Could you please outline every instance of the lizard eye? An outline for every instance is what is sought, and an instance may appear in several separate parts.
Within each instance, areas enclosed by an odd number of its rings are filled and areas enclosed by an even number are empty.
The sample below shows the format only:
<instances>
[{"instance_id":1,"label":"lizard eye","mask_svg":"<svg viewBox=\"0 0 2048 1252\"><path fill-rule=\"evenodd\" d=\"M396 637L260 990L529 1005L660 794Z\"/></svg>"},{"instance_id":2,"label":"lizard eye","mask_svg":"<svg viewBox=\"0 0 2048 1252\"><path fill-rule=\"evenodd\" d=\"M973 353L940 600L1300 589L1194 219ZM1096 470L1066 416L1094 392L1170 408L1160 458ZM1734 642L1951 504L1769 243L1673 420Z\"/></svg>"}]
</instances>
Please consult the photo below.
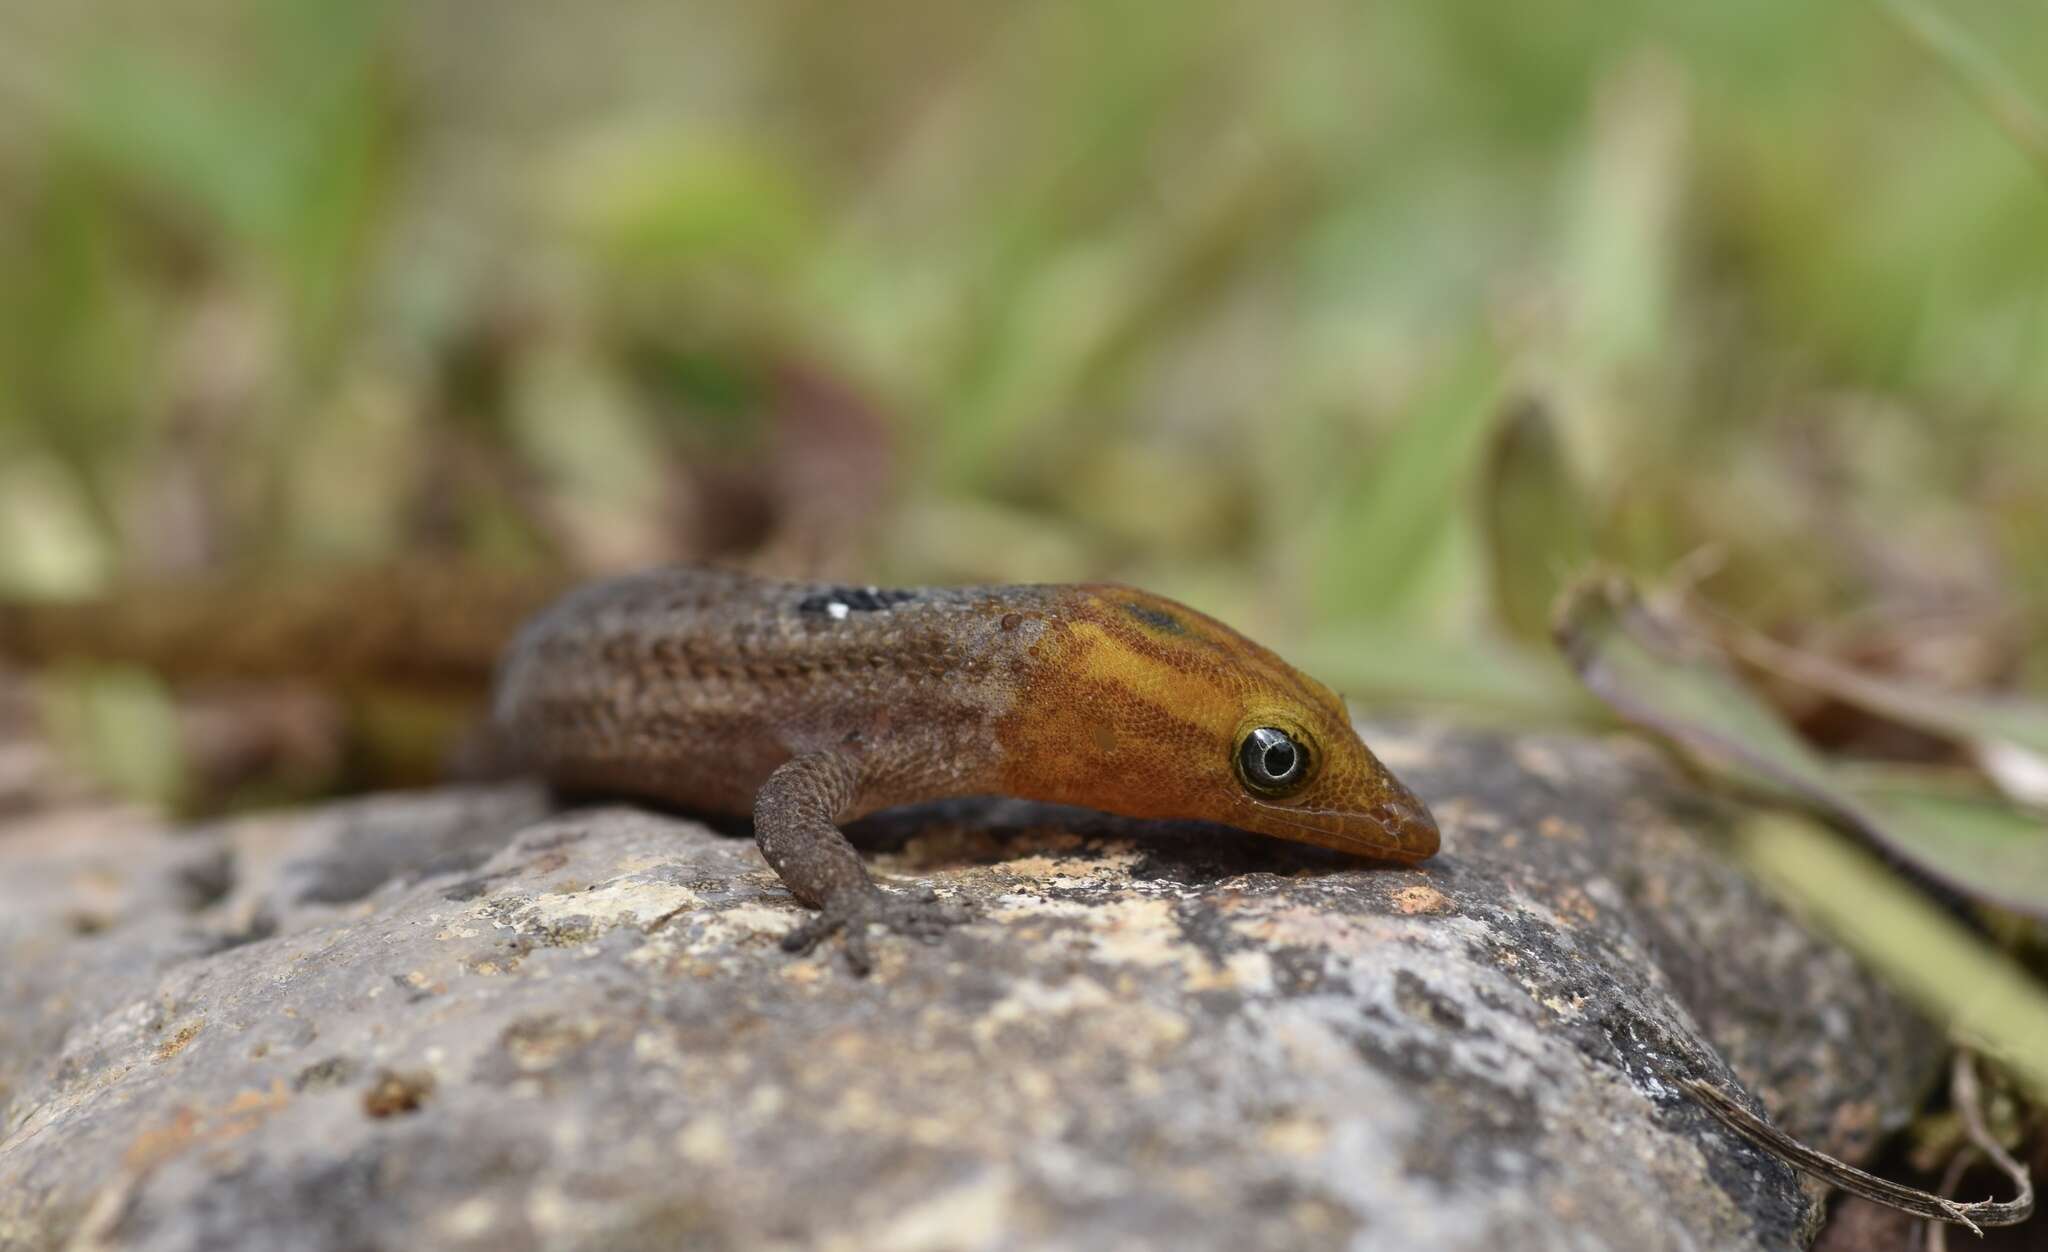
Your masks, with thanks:
<instances>
[{"instance_id":1,"label":"lizard eye","mask_svg":"<svg viewBox=\"0 0 2048 1252\"><path fill-rule=\"evenodd\" d=\"M1290 734L1278 728L1261 726L1251 730L1241 742L1237 754L1238 772L1245 785L1257 792L1276 795L1288 792L1304 780L1307 771L1308 753Z\"/></svg>"}]
</instances>

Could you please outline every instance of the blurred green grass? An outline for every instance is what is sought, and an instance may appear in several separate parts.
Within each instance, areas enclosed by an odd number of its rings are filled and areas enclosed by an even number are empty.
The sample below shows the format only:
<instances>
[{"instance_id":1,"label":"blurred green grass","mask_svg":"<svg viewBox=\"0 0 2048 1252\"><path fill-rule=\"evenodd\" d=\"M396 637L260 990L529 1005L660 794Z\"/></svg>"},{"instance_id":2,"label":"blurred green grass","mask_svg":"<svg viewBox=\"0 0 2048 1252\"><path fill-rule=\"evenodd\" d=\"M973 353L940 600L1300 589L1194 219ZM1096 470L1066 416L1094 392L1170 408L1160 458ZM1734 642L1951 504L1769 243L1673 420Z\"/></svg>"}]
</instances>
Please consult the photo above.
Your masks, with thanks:
<instances>
[{"instance_id":1,"label":"blurred green grass","mask_svg":"<svg viewBox=\"0 0 2048 1252\"><path fill-rule=\"evenodd\" d=\"M850 382L888 418L901 462L893 504L870 520L858 570L882 579L1121 577L1179 595L1303 655L1352 694L1568 716L1583 706L1542 647L1536 605L1585 556L1655 573L1713 544L1721 602L1763 625L1945 604L2010 644L1965 679L2042 685L2048 653L2048 182L2031 154L1885 6L1854 0L1677 7L1149 3L604 5L576 17L532 1L424 6L291 0L7 2L0 25L0 590L56 593L219 566L384 558L425 549L595 568L675 553L670 465L775 456L771 378L793 359ZM2020 87L2048 82L2048 10L1970 0L1941 10Z\"/></svg>"}]
</instances>

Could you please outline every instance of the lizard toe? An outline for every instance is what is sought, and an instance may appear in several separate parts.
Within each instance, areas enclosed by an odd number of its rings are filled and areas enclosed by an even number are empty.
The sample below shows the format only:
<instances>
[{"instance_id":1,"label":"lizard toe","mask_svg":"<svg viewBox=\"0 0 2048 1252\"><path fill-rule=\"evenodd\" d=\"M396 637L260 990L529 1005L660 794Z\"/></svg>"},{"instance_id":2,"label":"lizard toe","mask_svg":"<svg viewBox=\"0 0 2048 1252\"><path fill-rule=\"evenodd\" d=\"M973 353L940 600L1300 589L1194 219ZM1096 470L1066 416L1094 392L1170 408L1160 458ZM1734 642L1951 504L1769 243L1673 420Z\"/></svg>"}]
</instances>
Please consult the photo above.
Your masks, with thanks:
<instances>
[{"instance_id":1,"label":"lizard toe","mask_svg":"<svg viewBox=\"0 0 2048 1252\"><path fill-rule=\"evenodd\" d=\"M781 945L790 952L807 952L835 933L843 932L846 961L856 975L866 975L874 965L869 939L870 928L877 927L928 943L937 943L947 931L968 921L970 915L958 906L940 899L929 887L916 895L900 895L879 890L828 903L818 915L784 937Z\"/></svg>"},{"instance_id":2,"label":"lizard toe","mask_svg":"<svg viewBox=\"0 0 2048 1252\"><path fill-rule=\"evenodd\" d=\"M826 939L846 925L846 916L827 911L820 913L783 936L780 945L785 952L800 954L810 952Z\"/></svg>"}]
</instances>

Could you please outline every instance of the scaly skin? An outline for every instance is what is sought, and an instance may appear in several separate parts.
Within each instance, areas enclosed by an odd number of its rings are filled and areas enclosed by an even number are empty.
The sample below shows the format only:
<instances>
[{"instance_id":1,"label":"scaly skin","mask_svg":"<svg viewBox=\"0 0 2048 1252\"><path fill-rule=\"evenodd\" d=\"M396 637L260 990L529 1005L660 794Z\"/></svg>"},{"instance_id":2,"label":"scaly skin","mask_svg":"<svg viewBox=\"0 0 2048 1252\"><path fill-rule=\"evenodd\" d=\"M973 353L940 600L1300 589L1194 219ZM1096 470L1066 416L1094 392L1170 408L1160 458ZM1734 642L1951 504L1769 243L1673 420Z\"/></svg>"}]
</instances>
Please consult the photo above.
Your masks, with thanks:
<instances>
[{"instance_id":1,"label":"scaly skin","mask_svg":"<svg viewBox=\"0 0 2048 1252\"><path fill-rule=\"evenodd\" d=\"M800 948L845 928L850 959L864 970L867 923L927 936L957 919L935 901L888 895L875 886L837 826L876 809L948 796L992 793L1095 808L1132 817L1201 819L1389 861L1417 862L1438 850L1438 829L1424 806L1363 745L1335 694L1221 623L1165 598L1114 584L877 590L767 581L729 572L678 568L583 587L532 620L510 647L498 676L494 715L531 764L558 785L644 796L707 812L752 813L763 854L797 898L821 914L790 938ZM1248 733L1274 727L1290 742L1273 761L1293 762L1298 776L1261 792L1239 762Z\"/></svg>"}]
</instances>

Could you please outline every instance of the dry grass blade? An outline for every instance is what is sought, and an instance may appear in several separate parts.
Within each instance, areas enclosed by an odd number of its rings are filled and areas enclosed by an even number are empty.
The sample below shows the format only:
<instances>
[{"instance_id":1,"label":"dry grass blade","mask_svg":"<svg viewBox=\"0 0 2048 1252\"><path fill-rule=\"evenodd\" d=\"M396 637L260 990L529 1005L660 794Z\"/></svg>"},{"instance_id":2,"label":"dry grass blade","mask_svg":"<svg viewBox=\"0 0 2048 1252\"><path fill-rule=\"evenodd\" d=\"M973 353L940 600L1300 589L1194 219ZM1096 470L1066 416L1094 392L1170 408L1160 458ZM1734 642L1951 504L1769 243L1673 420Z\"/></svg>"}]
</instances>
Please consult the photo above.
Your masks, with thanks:
<instances>
[{"instance_id":1,"label":"dry grass blade","mask_svg":"<svg viewBox=\"0 0 2048 1252\"><path fill-rule=\"evenodd\" d=\"M1735 671L1717 645L1682 616L1656 610L1625 576L1595 571L1567 590L1559 600L1554 628L1557 644L1585 687L1626 719L1669 740L1741 789L1799 803L1876 843L1956 890L2036 918L2048 918L2048 844L2038 815L1974 788L1949 793L1907 774L1866 771L1851 775L1814 750Z\"/></svg>"},{"instance_id":2,"label":"dry grass blade","mask_svg":"<svg viewBox=\"0 0 2048 1252\"><path fill-rule=\"evenodd\" d=\"M1961 1225L1980 1235L1983 1227L2013 1226L2030 1218L2034 1205L2030 1175L1999 1148L1995 1157L2013 1178L2020 1194L2013 1200L1959 1204L1942 1196L1877 1177L1801 1143L1768 1124L1719 1087L1698 1078L1682 1078L1679 1084L1734 1132L1785 1163L1862 1198L1931 1220ZM1972 1137L1982 1149L1987 1143L1997 1148L1987 1135L1979 1140L1980 1120L1971 1128Z\"/></svg>"},{"instance_id":3,"label":"dry grass blade","mask_svg":"<svg viewBox=\"0 0 2048 1252\"><path fill-rule=\"evenodd\" d=\"M1780 643L1694 598L1688 604L1712 619L1714 634L1734 653L1749 664L1883 718L1957 742L1978 761L1983 772L2015 801L2040 805L2048 799L2048 759L2048 704L2016 697L1989 697L1933 691L1885 679Z\"/></svg>"},{"instance_id":4,"label":"dry grass blade","mask_svg":"<svg viewBox=\"0 0 2048 1252\"><path fill-rule=\"evenodd\" d=\"M1986 1225L2016 1224L2032 1215L2034 1194L2029 1170L2009 1154L1989 1129L1983 1113L1981 1088L1976 1069L1976 1057L1967 1049L1959 1049L1953 1059L1951 1071L1951 1103L1960 1114L1971 1149L1959 1153L1943 1183L1944 1194L1952 1192L1977 1153L1987 1157L2016 1184L2016 1197L2007 1205L2020 1214L2009 1223L1979 1219ZM1946 1225L1936 1221L1928 1227L1927 1245L1929 1252L1946 1252Z\"/></svg>"}]
</instances>

